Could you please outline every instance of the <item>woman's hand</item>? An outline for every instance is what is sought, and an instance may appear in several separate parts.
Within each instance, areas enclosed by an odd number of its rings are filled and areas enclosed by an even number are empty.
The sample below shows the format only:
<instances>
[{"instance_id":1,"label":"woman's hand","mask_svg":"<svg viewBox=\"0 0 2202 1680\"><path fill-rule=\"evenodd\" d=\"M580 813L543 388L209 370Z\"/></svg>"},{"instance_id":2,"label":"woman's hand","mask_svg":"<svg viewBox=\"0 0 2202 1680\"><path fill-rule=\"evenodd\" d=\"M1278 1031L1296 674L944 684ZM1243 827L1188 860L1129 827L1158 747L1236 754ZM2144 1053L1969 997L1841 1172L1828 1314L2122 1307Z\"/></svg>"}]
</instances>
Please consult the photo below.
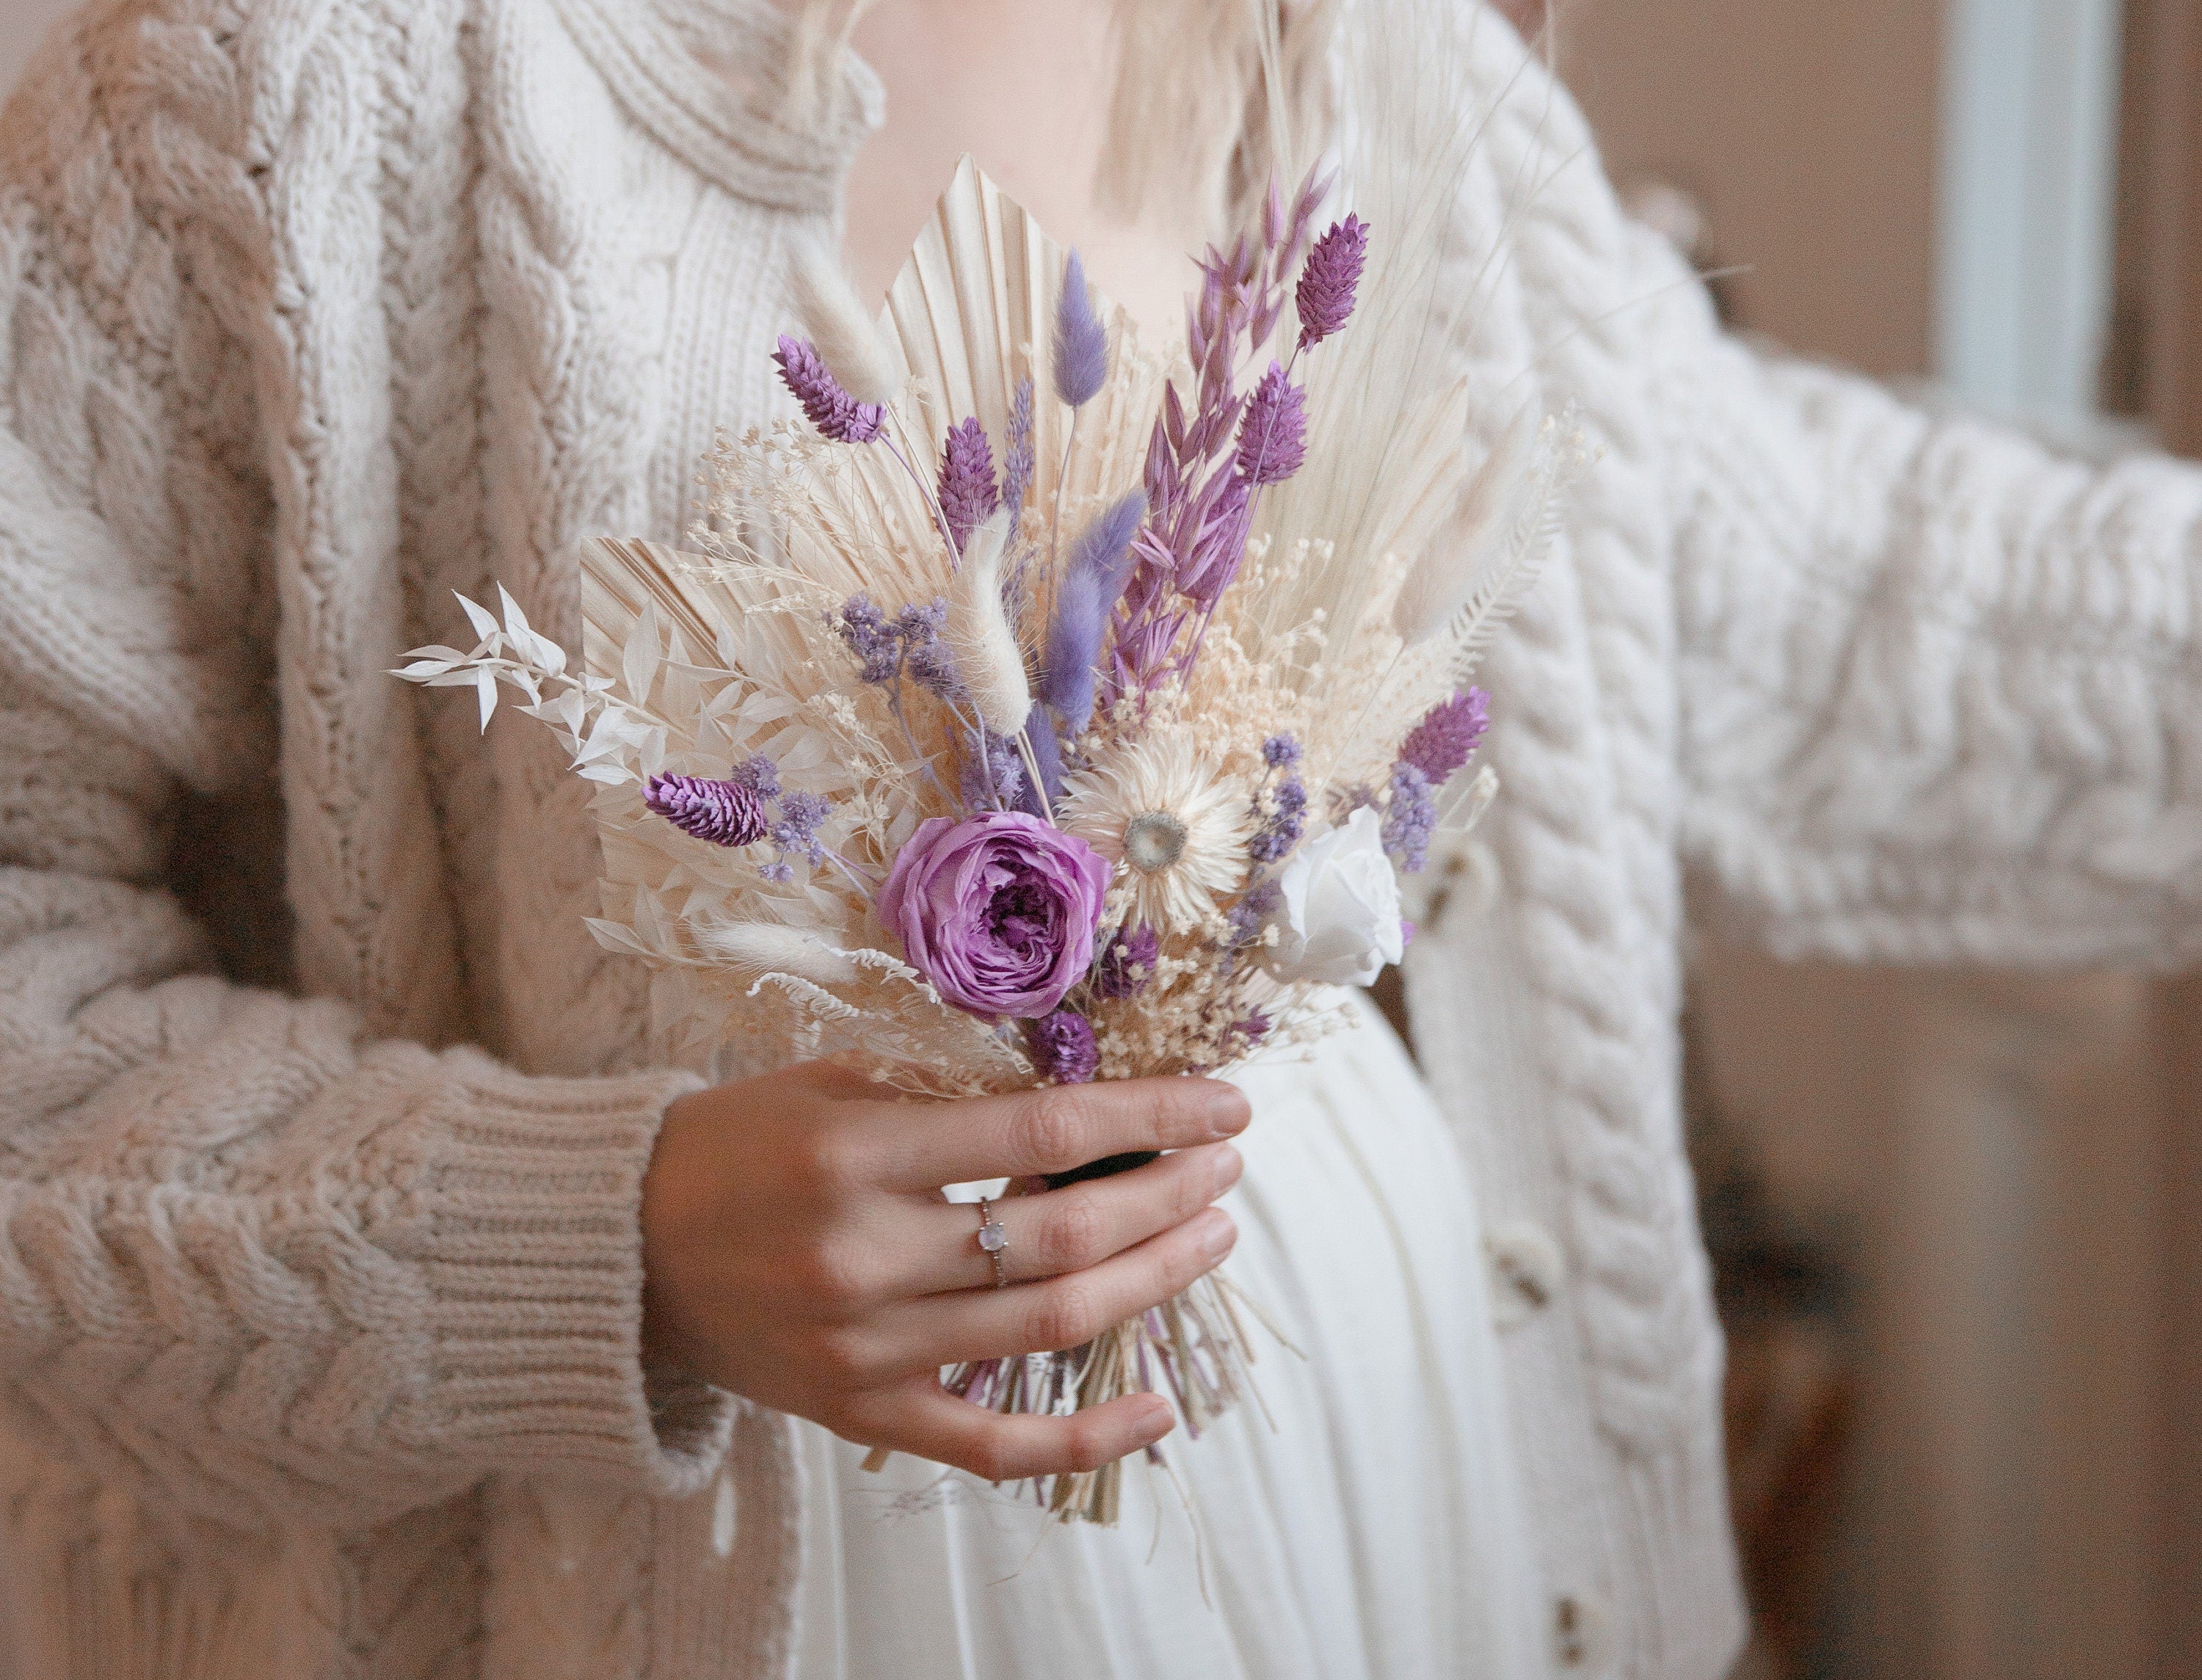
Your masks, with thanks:
<instances>
[{"instance_id":1,"label":"woman's hand","mask_svg":"<svg viewBox=\"0 0 2202 1680\"><path fill-rule=\"evenodd\" d=\"M939 1368L963 1361L1073 1347L1183 1291L1231 1252L1236 1227L1213 1203L1238 1180L1242 1161L1228 1142L1251 1117L1245 1097L1221 1082L1175 1078L1057 1088L1001 1097L934 1103L898 1102L853 1073L814 1064L682 1098L669 1110L645 1182L645 1339L654 1353L753 1401L813 1419L848 1441L951 1465L996 1483L1098 1467L1154 1442L1173 1426L1171 1407L1157 1394L1128 1395L1067 1418L999 1414L963 1401L939 1386ZM997 1289L974 1206L946 1203L940 1185L1063 1171L1111 1154L1176 1151L1120 1176L998 1202L1009 1285Z\"/></svg>"}]
</instances>

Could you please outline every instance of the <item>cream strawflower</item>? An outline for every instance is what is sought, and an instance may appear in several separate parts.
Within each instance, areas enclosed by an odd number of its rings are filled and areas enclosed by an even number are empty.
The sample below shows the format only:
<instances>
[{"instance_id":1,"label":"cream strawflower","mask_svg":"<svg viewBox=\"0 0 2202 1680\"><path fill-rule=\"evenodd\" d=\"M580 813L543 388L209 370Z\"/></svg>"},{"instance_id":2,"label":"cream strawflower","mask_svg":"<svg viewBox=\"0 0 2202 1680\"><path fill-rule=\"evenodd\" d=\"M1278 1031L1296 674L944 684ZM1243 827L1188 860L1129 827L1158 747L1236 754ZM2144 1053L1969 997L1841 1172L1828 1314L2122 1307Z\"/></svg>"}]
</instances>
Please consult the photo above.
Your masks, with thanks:
<instances>
[{"instance_id":1,"label":"cream strawflower","mask_svg":"<svg viewBox=\"0 0 2202 1680\"><path fill-rule=\"evenodd\" d=\"M1246 846L1252 830L1251 792L1239 779L1226 776L1200 750L1191 730L1170 729L1110 749L1092 768L1068 777L1057 815L1063 828L1084 840L1116 867L1116 887L1128 895L1126 921L1146 923L1164 934L1198 928L1216 912L1217 897L1239 886L1248 867Z\"/></svg>"}]
</instances>

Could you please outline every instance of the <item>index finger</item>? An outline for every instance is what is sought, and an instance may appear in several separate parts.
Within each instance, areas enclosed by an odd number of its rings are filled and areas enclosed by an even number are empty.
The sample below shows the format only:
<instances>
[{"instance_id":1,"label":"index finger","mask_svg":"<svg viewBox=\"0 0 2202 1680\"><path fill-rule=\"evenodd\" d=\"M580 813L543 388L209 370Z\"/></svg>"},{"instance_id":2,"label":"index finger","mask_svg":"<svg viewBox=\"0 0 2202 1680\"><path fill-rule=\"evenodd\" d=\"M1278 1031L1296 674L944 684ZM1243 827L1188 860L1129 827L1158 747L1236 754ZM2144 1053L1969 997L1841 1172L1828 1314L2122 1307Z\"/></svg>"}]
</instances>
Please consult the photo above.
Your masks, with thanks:
<instances>
[{"instance_id":1,"label":"index finger","mask_svg":"<svg viewBox=\"0 0 2202 1680\"><path fill-rule=\"evenodd\" d=\"M883 1106L868 1123L885 1164L880 1177L898 1188L920 1191L958 1182L1064 1172L1115 1154L1181 1149L1232 1137L1245 1129L1251 1110L1243 1093L1223 1082L1196 1077L1168 1077L1053 1087L999 1096Z\"/></svg>"}]
</instances>

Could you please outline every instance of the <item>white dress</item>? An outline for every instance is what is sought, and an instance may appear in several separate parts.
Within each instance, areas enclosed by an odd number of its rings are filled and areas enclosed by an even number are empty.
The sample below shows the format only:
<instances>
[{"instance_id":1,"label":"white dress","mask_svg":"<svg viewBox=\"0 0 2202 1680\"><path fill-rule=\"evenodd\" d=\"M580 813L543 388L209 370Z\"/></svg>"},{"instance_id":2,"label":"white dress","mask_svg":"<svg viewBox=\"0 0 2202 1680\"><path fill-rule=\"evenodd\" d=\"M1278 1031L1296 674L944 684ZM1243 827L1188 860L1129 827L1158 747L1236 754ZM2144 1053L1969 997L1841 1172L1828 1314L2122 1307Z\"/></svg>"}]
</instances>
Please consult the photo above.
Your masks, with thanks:
<instances>
[{"instance_id":1,"label":"white dress","mask_svg":"<svg viewBox=\"0 0 2202 1680\"><path fill-rule=\"evenodd\" d=\"M898 1457L878 1476L862 1471L863 1451L805 1424L806 1577L798 1616L799 1680L982 1680L1039 1672L1069 1680L1406 1680L1454 1676L1501 1680L1546 1673L1534 1569L1507 1440L1479 1226L1459 1150L1395 1036L1364 1001L1359 1027L1327 1040L1310 1060L1254 1067L1239 1078L1255 1102L1243 1181L1225 1202L1242 1232L1228 1270L1300 1351L1263 1339L1256 1371L1263 1408L1245 1407L1191 1441L1180 1429L1165 1444L1179 1488L1136 1459L1127 1466L1123 1520L1115 1530L1053 1525L1036 1506L962 1474Z\"/></svg>"}]
</instances>

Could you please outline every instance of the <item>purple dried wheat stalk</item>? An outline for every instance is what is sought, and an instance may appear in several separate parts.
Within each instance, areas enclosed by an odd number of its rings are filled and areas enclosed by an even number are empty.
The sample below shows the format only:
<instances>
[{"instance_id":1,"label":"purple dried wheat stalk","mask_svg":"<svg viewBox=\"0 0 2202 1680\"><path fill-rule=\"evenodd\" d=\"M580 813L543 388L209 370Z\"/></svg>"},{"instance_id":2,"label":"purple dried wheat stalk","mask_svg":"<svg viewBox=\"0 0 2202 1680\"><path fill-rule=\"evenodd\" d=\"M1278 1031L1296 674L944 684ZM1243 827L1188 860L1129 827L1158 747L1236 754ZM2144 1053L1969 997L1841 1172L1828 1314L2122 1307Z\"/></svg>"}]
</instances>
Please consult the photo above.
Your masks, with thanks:
<instances>
[{"instance_id":1,"label":"purple dried wheat stalk","mask_svg":"<svg viewBox=\"0 0 2202 1680\"><path fill-rule=\"evenodd\" d=\"M1000 504L990 441L975 416L951 429L945 441L938 482L939 499L960 554L972 531L996 511Z\"/></svg>"},{"instance_id":2,"label":"purple dried wheat stalk","mask_svg":"<svg viewBox=\"0 0 2202 1680\"><path fill-rule=\"evenodd\" d=\"M1357 288L1365 262L1369 227L1351 213L1343 221L1334 223L1315 245L1298 280L1294 304L1300 323L1298 347L1304 351L1342 329L1355 307Z\"/></svg>"},{"instance_id":3,"label":"purple dried wheat stalk","mask_svg":"<svg viewBox=\"0 0 2202 1680\"><path fill-rule=\"evenodd\" d=\"M782 379L815 427L829 440L853 444L870 443L879 437L886 421L884 407L857 403L837 381L810 342L782 334L772 359L779 365Z\"/></svg>"}]
</instances>

